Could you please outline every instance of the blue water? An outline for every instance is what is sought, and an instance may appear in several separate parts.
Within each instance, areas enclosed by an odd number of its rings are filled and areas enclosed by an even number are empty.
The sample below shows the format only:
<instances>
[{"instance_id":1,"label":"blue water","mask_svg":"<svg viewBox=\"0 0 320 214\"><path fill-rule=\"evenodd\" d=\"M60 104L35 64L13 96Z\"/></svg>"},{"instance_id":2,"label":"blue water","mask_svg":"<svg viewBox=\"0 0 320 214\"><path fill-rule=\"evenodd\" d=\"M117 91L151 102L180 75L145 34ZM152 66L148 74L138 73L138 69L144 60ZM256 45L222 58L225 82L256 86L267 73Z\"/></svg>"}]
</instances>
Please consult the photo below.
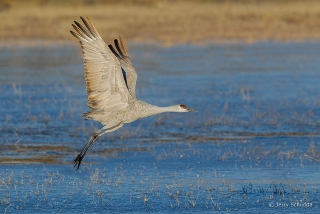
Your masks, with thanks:
<instances>
[{"instance_id":1,"label":"blue water","mask_svg":"<svg viewBox=\"0 0 320 214\"><path fill-rule=\"evenodd\" d=\"M154 44L130 44L129 51L134 65L138 72L137 95L139 99L162 106L182 103L191 108L198 109L197 113L177 114L172 113L154 116L126 125L120 130L100 138L87 154L79 170L73 168L72 162L90 137L91 133L102 126L97 122L84 120L81 116L87 109L82 60L80 48L76 44L54 46L0 47L0 144L0 212L11 213L90 213L120 212L139 213L145 212L172 213L211 212L215 211L268 212L315 213L319 211L320 114L319 110L320 78L320 43L278 43L268 42L251 44L209 44L205 46L182 45L167 48Z\"/></svg>"}]
</instances>

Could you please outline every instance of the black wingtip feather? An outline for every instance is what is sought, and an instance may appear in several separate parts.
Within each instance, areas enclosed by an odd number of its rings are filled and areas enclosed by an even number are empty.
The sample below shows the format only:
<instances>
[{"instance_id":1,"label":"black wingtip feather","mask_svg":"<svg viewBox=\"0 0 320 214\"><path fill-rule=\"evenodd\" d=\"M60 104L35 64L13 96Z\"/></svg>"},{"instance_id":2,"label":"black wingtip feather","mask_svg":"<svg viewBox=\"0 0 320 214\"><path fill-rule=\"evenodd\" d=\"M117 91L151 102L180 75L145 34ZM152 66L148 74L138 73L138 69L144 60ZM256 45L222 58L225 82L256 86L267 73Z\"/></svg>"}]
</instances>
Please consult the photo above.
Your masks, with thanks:
<instances>
[{"instance_id":1,"label":"black wingtip feather","mask_svg":"<svg viewBox=\"0 0 320 214\"><path fill-rule=\"evenodd\" d=\"M78 34L70 30L70 32L72 35L80 40L81 38L82 37Z\"/></svg>"},{"instance_id":2,"label":"black wingtip feather","mask_svg":"<svg viewBox=\"0 0 320 214\"><path fill-rule=\"evenodd\" d=\"M81 19L89 31L90 31L91 35L96 36L97 36L97 35L90 25L87 21L88 20L86 20L82 17L80 16Z\"/></svg>"},{"instance_id":3,"label":"black wingtip feather","mask_svg":"<svg viewBox=\"0 0 320 214\"><path fill-rule=\"evenodd\" d=\"M118 51L122 59L123 58L125 57L122 50L121 49L121 48L117 39L114 40L114 41L116 48Z\"/></svg>"},{"instance_id":4,"label":"black wingtip feather","mask_svg":"<svg viewBox=\"0 0 320 214\"><path fill-rule=\"evenodd\" d=\"M114 48L110 43L108 46L109 48L112 52L117 58L121 58L117 52L116 52Z\"/></svg>"},{"instance_id":5,"label":"black wingtip feather","mask_svg":"<svg viewBox=\"0 0 320 214\"><path fill-rule=\"evenodd\" d=\"M74 21L74 22L81 31L88 37L92 39L92 37L82 25L76 21Z\"/></svg>"}]
</instances>

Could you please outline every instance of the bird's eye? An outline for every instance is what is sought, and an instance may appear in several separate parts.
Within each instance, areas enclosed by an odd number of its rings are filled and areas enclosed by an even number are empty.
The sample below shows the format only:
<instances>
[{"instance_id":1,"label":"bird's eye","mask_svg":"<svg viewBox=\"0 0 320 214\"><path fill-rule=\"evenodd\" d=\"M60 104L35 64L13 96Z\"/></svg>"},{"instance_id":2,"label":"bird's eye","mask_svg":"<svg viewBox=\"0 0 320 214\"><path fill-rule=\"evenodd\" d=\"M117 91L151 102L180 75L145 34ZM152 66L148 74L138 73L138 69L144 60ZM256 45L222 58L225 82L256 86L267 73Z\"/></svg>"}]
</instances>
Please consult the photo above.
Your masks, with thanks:
<instances>
[{"instance_id":1,"label":"bird's eye","mask_svg":"<svg viewBox=\"0 0 320 214\"><path fill-rule=\"evenodd\" d=\"M181 104L180 103L180 107L184 109L188 109L187 108L185 105Z\"/></svg>"}]
</instances>

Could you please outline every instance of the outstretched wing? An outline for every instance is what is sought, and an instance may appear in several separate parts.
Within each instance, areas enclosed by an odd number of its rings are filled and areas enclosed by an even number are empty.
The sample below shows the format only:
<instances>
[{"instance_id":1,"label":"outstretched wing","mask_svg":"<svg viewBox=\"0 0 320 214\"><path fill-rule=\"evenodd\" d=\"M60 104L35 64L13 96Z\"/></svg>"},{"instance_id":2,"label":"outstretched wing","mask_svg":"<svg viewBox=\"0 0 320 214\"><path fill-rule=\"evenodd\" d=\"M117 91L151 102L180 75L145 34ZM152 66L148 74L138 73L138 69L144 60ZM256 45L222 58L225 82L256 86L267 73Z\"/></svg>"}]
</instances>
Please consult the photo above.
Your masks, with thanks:
<instances>
[{"instance_id":1,"label":"outstretched wing","mask_svg":"<svg viewBox=\"0 0 320 214\"><path fill-rule=\"evenodd\" d=\"M125 79L126 83L130 93L133 98L136 98L136 94L135 91L136 87L137 75L136 71L133 65L132 64L124 45L120 36L119 35L119 40L115 39L114 42L116 49L110 44L108 45L110 49L113 53L118 59L122 68L123 75Z\"/></svg>"},{"instance_id":2,"label":"outstretched wing","mask_svg":"<svg viewBox=\"0 0 320 214\"><path fill-rule=\"evenodd\" d=\"M89 18L83 19L85 18L80 17L84 23L85 27L75 21L72 25L76 32L70 31L72 35L79 39L80 44L81 44L84 61L85 78L86 82L86 87L88 98L88 106L93 110L99 110L116 111L127 107L129 101L132 97L129 92L123 76L120 63L118 59L110 50L106 43L104 42Z\"/></svg>"}]
</instances>

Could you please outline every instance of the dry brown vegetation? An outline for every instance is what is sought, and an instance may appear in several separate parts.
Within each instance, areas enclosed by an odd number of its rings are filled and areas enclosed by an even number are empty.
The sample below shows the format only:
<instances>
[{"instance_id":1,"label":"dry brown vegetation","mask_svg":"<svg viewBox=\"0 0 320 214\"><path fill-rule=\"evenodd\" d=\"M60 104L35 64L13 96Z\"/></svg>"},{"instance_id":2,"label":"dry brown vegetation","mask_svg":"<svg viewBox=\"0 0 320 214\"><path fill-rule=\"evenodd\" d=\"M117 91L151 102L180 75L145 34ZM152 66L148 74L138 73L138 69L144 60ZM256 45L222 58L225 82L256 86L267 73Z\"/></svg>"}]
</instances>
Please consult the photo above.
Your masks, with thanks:
<instances>
[{"instance_id":1,"label":"dry brown vegetation","mask_svg":"<svg viewBox=\"0 0 320 214\"><path fill-rule=\"evenodd\" d=\"M0 38L4 41L30 40L73 40L69 32L73 20L79 20L79 16L87 16L91 18L104 39L111 40L121 34L126 40L137 41L154 41L167 44L180 43L202 43L210 41L235 41L239 40L249 42L261 40L299 41L304 40L320 40L320 1L297 1L261 1L256 0L236 1L217 1L168 1L154 0L148 1L128 0L123 3L115 3L111 0L73 1L66 3L62 1L46 1L36 0L23 2L10 0L0 3Z\"/></svg>"}]
</instances>

